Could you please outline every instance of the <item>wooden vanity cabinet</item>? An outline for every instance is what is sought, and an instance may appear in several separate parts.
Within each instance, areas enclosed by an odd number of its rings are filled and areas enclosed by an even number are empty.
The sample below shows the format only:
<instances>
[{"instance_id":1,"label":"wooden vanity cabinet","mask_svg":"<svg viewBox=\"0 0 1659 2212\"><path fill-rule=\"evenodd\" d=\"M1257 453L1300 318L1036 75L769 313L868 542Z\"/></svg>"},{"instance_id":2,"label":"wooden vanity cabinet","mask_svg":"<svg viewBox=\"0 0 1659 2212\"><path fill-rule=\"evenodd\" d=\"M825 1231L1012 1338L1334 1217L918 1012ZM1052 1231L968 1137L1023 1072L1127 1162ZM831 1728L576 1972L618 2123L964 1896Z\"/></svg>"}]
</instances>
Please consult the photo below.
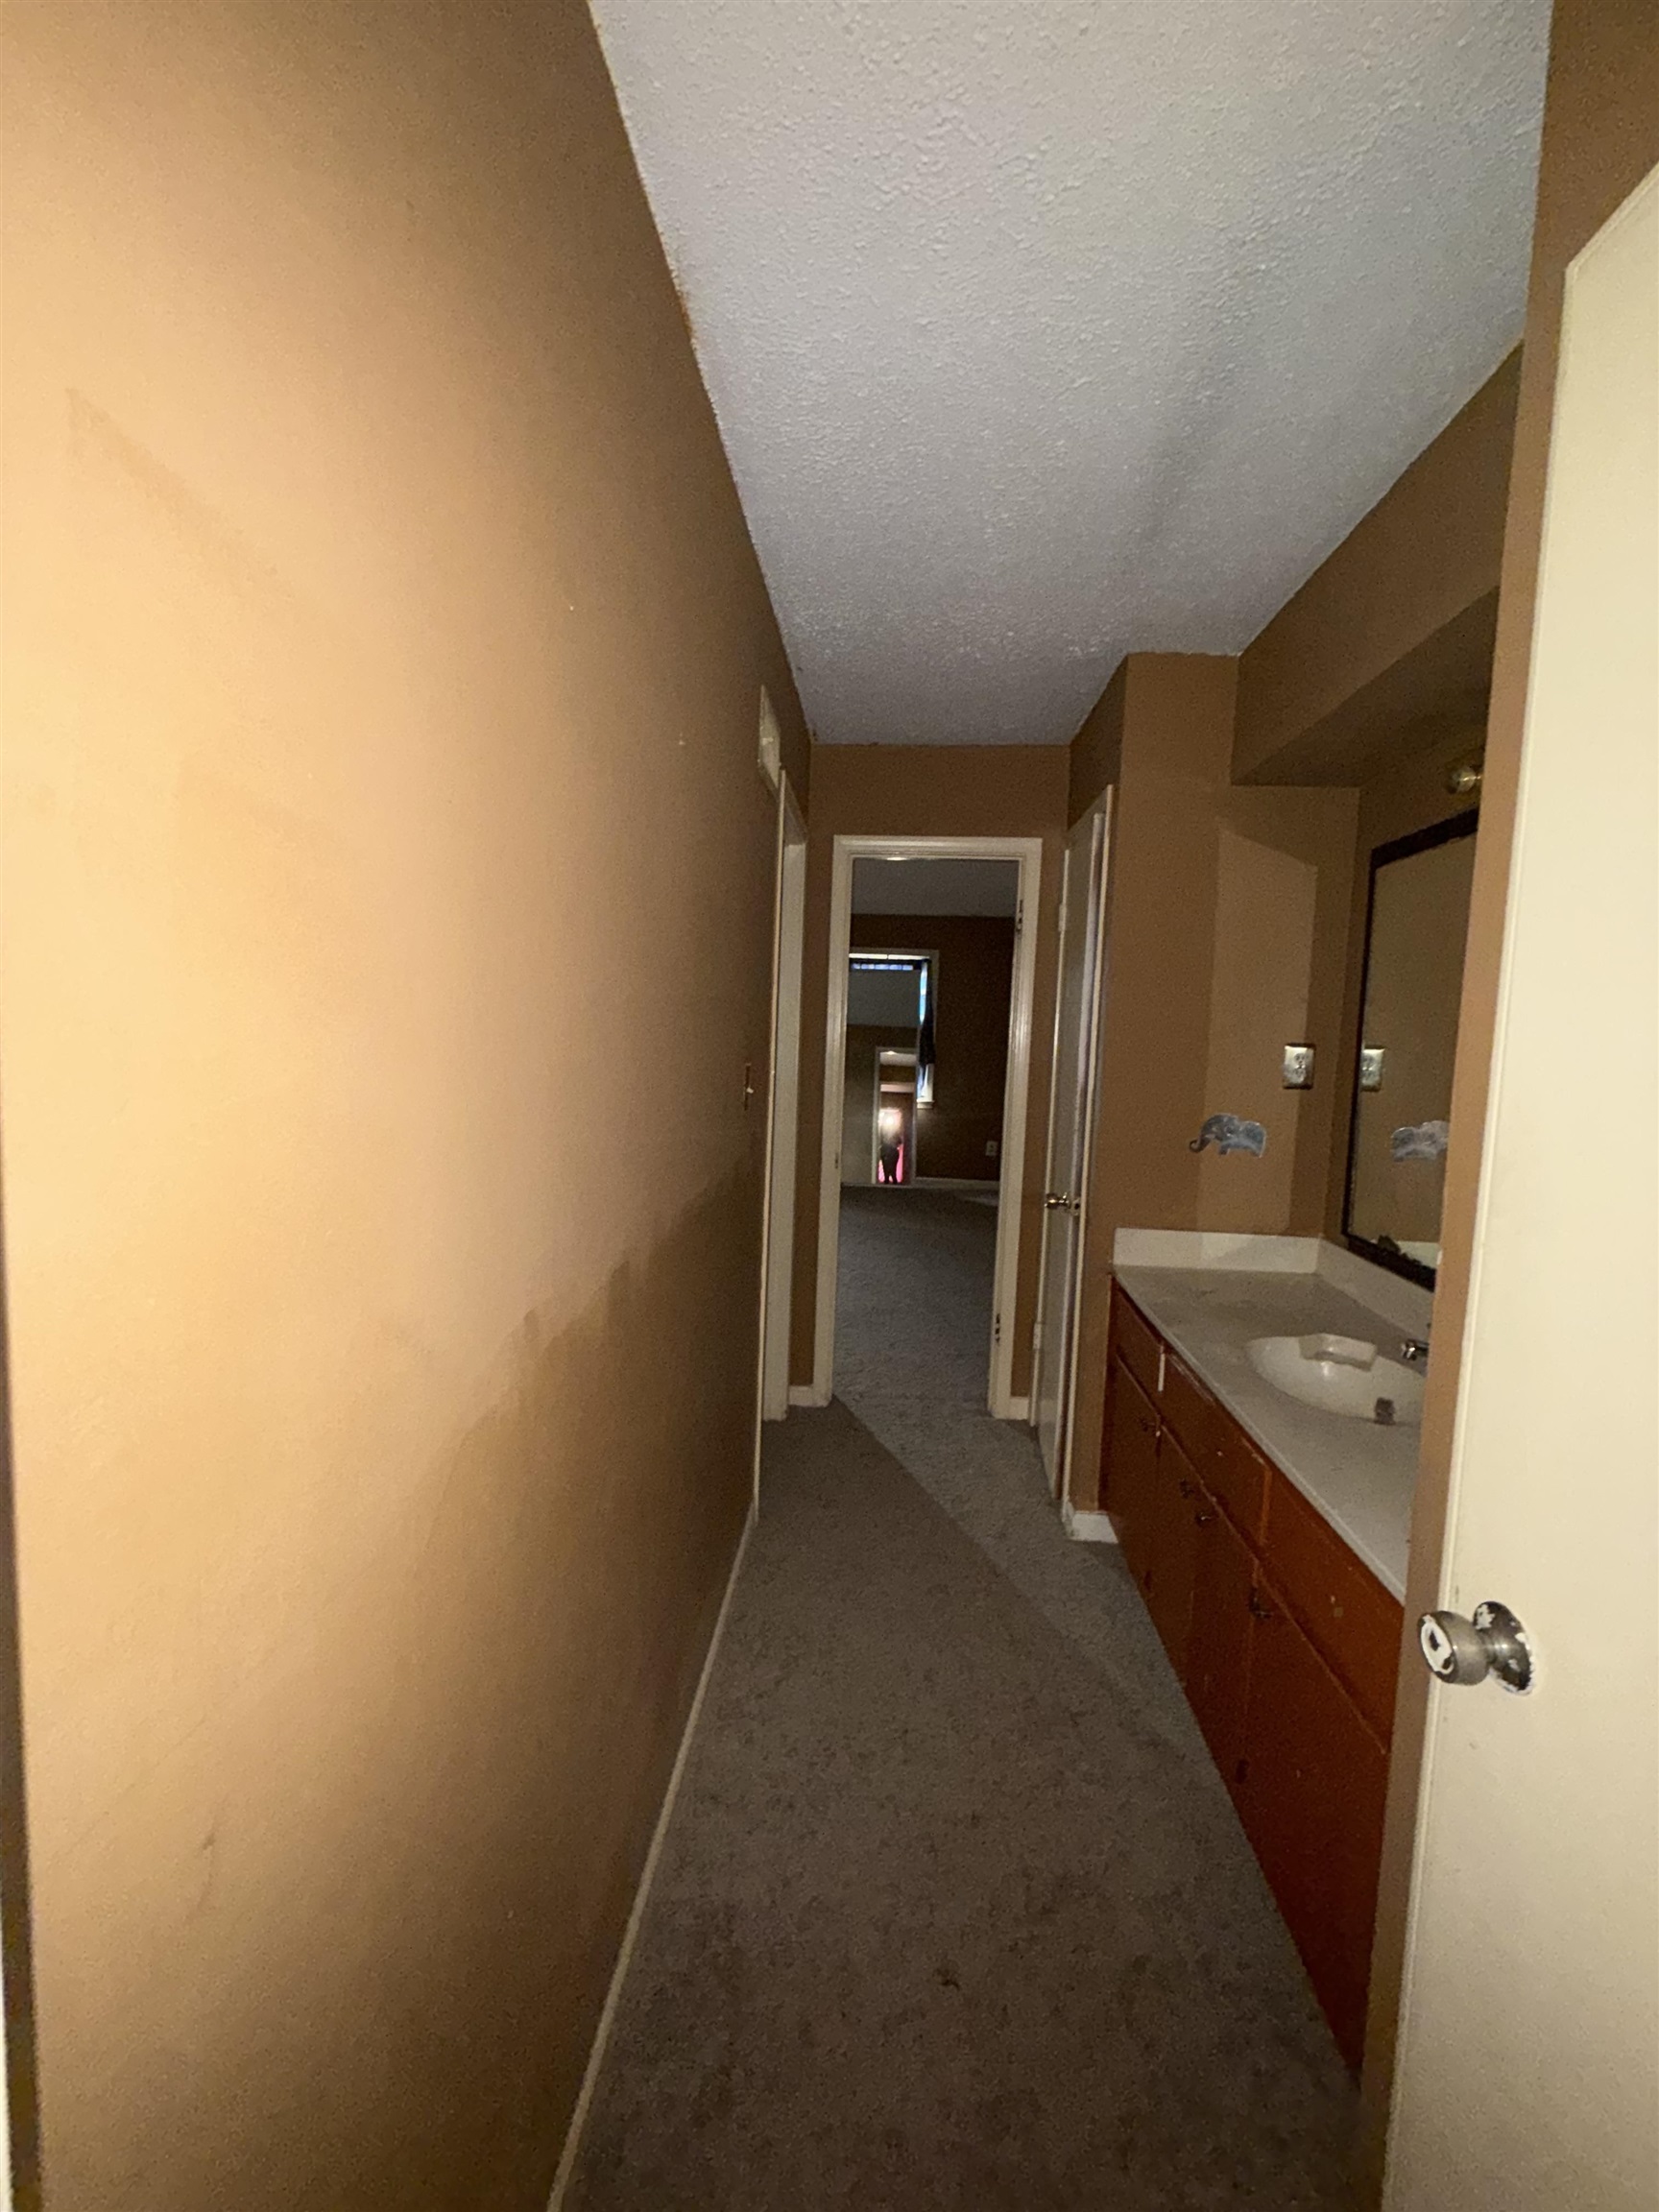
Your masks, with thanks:
<instances>
[{"instance_id":1,"label":"wooden vanity cabinet","mask_svg":"<svg viewBox=\"0 0 1659 2212\"><path fill-rule=\"evenodd\" d=\"M1357 2068L1361 2053L1402 1607L1114 1286L1101 1502L1295 1940L1346 2060Z\"/></svg>"},{"instance_id":2,"label":"wooden vanity cabinet","mask_svg":"<svg viewBox=\"0 0 1659 2212\"><path fill-rule=\"evenodd\" d=\"M1106 1453L1114 1472L1112 1519L1125 1563L1144 1595L1148 1590L1158 1513L1157 1464L1160 1425L1154 1403L1124 1360L1118 1360L1108 1408Z\"/></svg>"},{"instance_id":3,"label":"wooden vanity cabinet","mask_svg":"<svg viewBox=\"0 0 1659 2212\"><path fill-rule=\"evenodd\" d=\"M1391 1736L1403 1609L1310 1503L1275 1469L1270 1481L1264 1551L1276 1580L1309 1636L1384 1744Z\"/></svg>"},{"instance_id":4,"label":"wooden vanity cabinet","mask_svg":"<svg viewBox=\"0 0 1659 2212\"><path fill-rule=\"evenodd\" d=\"M1387 1752L1270 1586L1257 1586L1240 1746L1233 1792L1243 1825L1293 1936L1345 2060L1357 2068L1362 2052L1387 1772Z\"/></svg>"},{"instance_id":5,"label":"wooden vanity cabinet","mask_svg":"<svg viewBox=\"0 0 1659 2212\"><path fill-rule=\"evenodd\" d=\"M1124 1361L1110 1399L1108 1451L1115 1471L1113 1519L1120 1549L1174 1665L1181 1666L1192 1603L1192 1517L1183 1493L1197 1495L1197 1480L1172 1434L1161 1424L1154 1404Z\"/></svg>"},{"instance_id":6,"label":"wooden vanity cabinet","mask_svg":"<svg viewBox=\"0 0 1659 2212\"><path fill-rule=\"evenodd\" d=\"M1183 1686L1218 1770L1237 1802L1240 1762L1243 1757L1247 1666L1252 1620L1250 1602L1256 1576L1255 1555L1223 1514L1215 1510L1198 1528L1195 1550L1192 1612Z\"/></svg>"},{"instance_id":7,"label":"wooden vanity cabinet","mask_svg":"<svg viewBox=\"0 0 1659 2212\"><path fill-rule=\"evenodd\" d=\"M1148 1610L1177 1674L1185 1672L1193 1605L1197 1524L1204 1497L1193 1464L1169 1428L1161 1429L1157 1455L1153 1529L1147 1569L1142 1585Z\"/></svg>"}]
</instances>

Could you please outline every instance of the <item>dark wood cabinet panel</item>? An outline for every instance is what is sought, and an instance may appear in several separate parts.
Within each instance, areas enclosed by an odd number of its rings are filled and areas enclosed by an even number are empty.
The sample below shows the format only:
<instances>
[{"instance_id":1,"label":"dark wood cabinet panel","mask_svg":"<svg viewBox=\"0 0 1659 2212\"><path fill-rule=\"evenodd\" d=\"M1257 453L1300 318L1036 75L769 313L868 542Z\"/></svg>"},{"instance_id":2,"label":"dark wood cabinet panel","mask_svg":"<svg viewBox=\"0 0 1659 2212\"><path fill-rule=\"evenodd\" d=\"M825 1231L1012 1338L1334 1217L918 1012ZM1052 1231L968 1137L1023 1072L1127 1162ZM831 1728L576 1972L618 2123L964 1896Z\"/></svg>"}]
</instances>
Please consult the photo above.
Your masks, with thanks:
<instances>
[{"instance_id":1,"label":"dark wood cabinet panel","mask_svg":"<svg viewBox=\"0 0 1659 2212\"><path fill-rule=\"evenodd\" d=\"M1127 1565L1144 1592L1152 1559L1159 1509L1158 1443L1159 1421L1152 1402L1120 1358L1111 1367L1107 1413L1107 1442L1103 1473L1103 1501Z\"/></svg>"},{"instance_id":2,"label":"dark wood cabinet panel","mask_svg":"<svg viewBox=\"0 0 1659 2212\"><path fill-rule=\"evenodd\" d=\"M1110 1311L1111 1357L1125 1361L1150 1399L1156 1399L1160 1390L1163 1367L1161 1338L1121 1291L1115 1288Z\"/></svg>"},{"instance_id":3,"label":"dark wood cabinet panel","mask_svg":"<svg viewBox=\"0 0 1659 2212\"><path fill-rule=\"evenodd\" d=\"M1189 1633L1191 1623L1198 1516L1209 1503L1192 1463L1172 1431L1165 1426L1159 1437L1153 1540L1142 1586L1150 1615L1177 1674L1185 1677Z\"/></svg>"},{"instance_id":4,"label":"dark wood cabinet panel","mask_svg":"<svg viewBox=\"0 0 1659 2212\"><path fill-rule=\"evenodd\" d=\"M1384 1743L1390 1739L1403 1624L1403 1608L1313 1507L1276 1468L1271 1477L1264 1550L1275 1580L1294 1614Z\"/></svg>"},{"instance_id":5,"label":"dark wood cabinet panel","mask_svg":"<svg viewBox=\"0 0 1659 2212\"><path fill-rule=\"evenodd\" d=\"M1346 2060L1357 2067L1361 2054L1402 1607L1115 1286L1103 1493L1128 1563L1305 1961Z\"/></svg>"},{"instance_id":6,"label":"dark wood cabinet panel","mask_svg":"<svg viewBox=\"0 0 1659 2212\"><path fill-rule=\"evenodd\" d=\"M1349 1696L1269 1585L1258 1594L1243 1725L1242 1767L1236 1795L1244 1824L1348 2064L1357 2067L1361 2056L1386 1784L1387 1754Z\"/></svg>"},{"instance_id":7,"label":"dark wood cabinet panel","mask_svg":"<svg viewBox=\"0 0 1659 2212\"><path fill-rule=\"evenodd\" d=\"M1231 1792L1238 1794L1253 1623L1250 1607L1256 1571L1253 1553L1225 1518L1212 1508L1210 1516L1196 1523L1191 1619L1187 1650L1186 1692L1211 1752Z\"/></svg>"},{"instance_id":8,"label":"dark wood cabinet panel","mask_svg":"<svg viewBox=\"0 0 1659 2212\"><path fill-rule=\"evenodd\" d=\"M1164 1386L1159 1406L1166 1425L1175 1431L1190 1460L1207 1484L1211 1483L1226 1429L1233 1426L1229 1415L1174 1353L1166 1351Z\"/></svg>"},{"instance_id":9,"label":"dark wood cabinet panel","mask_svg":"<svg viewBox=\"0 0 1659 2212\"><path fill-rule=\"evenodd\" d=\"M1240 1427L1223 1411L1223 1430L1220 1444L1208 1475L1215 1497L1237 1527L1254 1542L1260 1543L1265 1520L1271 1464Z\"/></svg>"}]
</instances>

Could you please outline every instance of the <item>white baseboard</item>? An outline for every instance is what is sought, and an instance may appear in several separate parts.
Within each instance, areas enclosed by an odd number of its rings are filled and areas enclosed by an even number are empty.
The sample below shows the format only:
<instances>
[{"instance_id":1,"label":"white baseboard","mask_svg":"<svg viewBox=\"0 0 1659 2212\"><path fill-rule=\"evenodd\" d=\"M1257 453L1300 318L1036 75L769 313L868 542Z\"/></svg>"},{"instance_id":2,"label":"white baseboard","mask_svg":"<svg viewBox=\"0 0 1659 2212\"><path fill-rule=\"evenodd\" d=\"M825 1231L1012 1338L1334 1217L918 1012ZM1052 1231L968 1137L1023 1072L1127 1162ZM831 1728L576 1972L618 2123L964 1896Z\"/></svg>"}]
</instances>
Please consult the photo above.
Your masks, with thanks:
<instances>
[{"instance_id":1,"label":"white baseboard","mask_svg":"<svg viewBox=\"0 0 1659 2212\"><path fill-rule=\"evenodd\" d=\"M819 1396L814 1384L800 1385L790 1384L788 1392L788 1403L790 1407L820 1408L830 1403L828 1396Z\"/></svg>"},{"instance_id":2,"label":"white baseboard","mask_svg":"<svg viewBox=\"0 0 1659 2212\"><path fill-rule=\"evenodd\" d=\"M1027 1395L1008 1398L1005 1418L1030 1424L1030 1401Z\"/></svg>"},{"instance_id":3,"label":"white baseboard","mask_svg":"<svg viewBox=\"0 0 1659 2212\"><path fill-rule=\"evenodd\" d=\"M1118 1540L1106 1512L1076 1509L1068 1499L1062 1503L1061 1515L1063 1526L1068 1536L1078 1542L1116 1544Z\"/></svg>"},{"instance_id":4,"label":"white baseboard","mask_svg":"<svg viewBox=\"0 0 1659 2212\"><path fill-rule=\"evenodd\" d=\"M728 1581L659 1814L610 1982L550 2195L547 2212L561 2212L581 2147L581 2141L662 1850L756 1519L752 1506L734 1555Z\"/></svg>"}]
</instances>

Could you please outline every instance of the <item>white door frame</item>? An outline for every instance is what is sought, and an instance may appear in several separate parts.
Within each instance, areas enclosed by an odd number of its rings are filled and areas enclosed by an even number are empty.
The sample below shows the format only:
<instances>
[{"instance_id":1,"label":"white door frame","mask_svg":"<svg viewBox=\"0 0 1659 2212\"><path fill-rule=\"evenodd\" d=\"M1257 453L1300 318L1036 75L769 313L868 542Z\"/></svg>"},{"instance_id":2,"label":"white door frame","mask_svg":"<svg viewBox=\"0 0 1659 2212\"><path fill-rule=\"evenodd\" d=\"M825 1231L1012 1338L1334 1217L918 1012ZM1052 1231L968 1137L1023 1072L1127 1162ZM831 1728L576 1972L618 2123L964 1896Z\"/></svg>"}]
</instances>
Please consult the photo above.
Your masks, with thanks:
<instances>
[{"instance_id":1,"label":"white door frame","mask_svg":"<svg viewBox=\"0 0 1659 2212\"><path fill-rule=\"evenodd\" d=\"M1075 898L1094 902L1086 996L1078 1011L1088 1045L1079 1057L1078 1188L1072 1228L1059 1382L1058 1442L1050 1492L1070 1511L1070 1471L1074 1425L1079 1346L1078 1316L1097 1122L1101 1016L1104 995L1107 920L1112 861L1115 786L1109 786L1071 829L1068 840L1056 940L1055 1019L1050 1062L1050 1090L1044 1195L1058 1189L1054 1155L1066 932ZM1038 1325L1042 1324L1044 1288L1056 1214L1045 1204L1038 1278ZM1092 825L1087 873L1081 886L1071 881L1072 844L1083 826ZM1050 1351L1046 1342L1034 1347L1030 1419L1038 1421L1042 1360Z\"/></svg>"},{"instance_id":2,"label":"white door frame","mask_svg":"<svg viewBox=\"0 0 1659 2212\"><path fill-rule=\"evenodd\" d=\"M806 830L786 774L780 774L776 839L776 884L771 1004L772 1014L762 1231L759 1420L784 1419L788 1408L803 968L805 901ZM757 1426L757 1483L758 1479L758 1422Z\"/></svg>"},{"instance_id":3,"label":"white door frame","mask_svg":"<svg viewBox=\"0 0 1659 2212\"><path fill-rule=\"evenodd\" d=\"M1040 837L838 835L833 838L813 1374L811 1404L827 1406L832 1394L848 988L854 865L857 859L983 859L1015 861L1019 869L1007 1063L999 1159L1000 1166L988 1396L989 1411L1000 1418L1024 1419L1029 1402L1013 1394L1014 1328L1023 1177L1043 842Z\"/></svg>"}]
</instances>

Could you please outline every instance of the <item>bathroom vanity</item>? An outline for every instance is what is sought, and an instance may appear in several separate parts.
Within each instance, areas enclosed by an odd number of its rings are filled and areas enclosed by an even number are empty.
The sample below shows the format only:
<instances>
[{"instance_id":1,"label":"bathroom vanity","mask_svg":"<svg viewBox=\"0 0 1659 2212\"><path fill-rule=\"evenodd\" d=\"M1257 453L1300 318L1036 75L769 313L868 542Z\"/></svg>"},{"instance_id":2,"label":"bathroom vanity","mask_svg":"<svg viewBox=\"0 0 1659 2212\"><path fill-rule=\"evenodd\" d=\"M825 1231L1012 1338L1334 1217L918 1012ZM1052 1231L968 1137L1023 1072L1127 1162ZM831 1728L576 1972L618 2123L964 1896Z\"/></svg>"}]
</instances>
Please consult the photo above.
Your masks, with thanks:
<instances>
[{"instance_id":1,"label":"bathroom vanity","mask_svg":"<svg viewBox=\"0 0 1659 2212\"><path fill-rule=\"evenodd\" d=\"M1361 2055L1416 1455L1421 1380L1401 1344L1427 1330L1428 1295L1402 1284L1382 1300L1394 1318L1358 1303L1353 1278L1376 1272L1310 1239L1244 1239L1272 1250L1269 1267L1118 1264L1112 1305L1101 1503L1295 1940L1346 2060L1356 2067Z\"/></svg>"}]
</instances>

